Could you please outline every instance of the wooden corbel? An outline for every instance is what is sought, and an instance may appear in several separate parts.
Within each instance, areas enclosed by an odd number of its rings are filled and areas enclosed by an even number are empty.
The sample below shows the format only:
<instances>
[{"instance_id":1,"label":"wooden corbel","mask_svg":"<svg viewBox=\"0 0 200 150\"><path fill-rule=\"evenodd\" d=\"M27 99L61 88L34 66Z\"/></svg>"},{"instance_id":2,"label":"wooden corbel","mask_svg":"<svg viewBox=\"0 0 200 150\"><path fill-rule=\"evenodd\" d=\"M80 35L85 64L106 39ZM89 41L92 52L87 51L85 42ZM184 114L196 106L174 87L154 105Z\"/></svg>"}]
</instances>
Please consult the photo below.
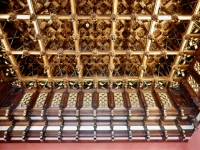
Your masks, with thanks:
<instances>
[{"instance_id":1,"label":"wooden corbel","mask_svg":"<svg viewBox=\"0 0 200 150\"><path fill-rule=\"evenodd\" d=\"M164 136L163 135L163 140L166 141L168 140L168 133L164 127L163 124L163 120L160 119L159 121L160 127L162 131Z\"/></svg>"},{"instance_id":2,"label":"wooden corbel","mask_svg":"<svg viewBox=\"0 0 200 150\"><path fill-rule=\"evenodd\" d=\"M45 120L45 124L43 128L40 132L40 141L43 142L44 141L44 137L48 124L48 120Z\"/></svg>"},{"instance_id":3,"label":"wooden corbel","mask_svg":"<svg viewBox=\"0 0 200 150\"><path fill-rule=\"evenodd\" d=\"M189 116L191 121L191 123L193 123L195 130L198 130L199 128L198 129L199 123L195 116Z\"/></svg>"},{"instance_id":4,"label":"wooden corbel","mask_svg":"<svg viewBox=\"0 0 200 150\"><path fill-rule=\"evenodd\" d=\"M79 137L80 125L80 119L79 117L78 121L76 133L75 137L77 142L78 140L79 142Z\"/></svg>"},{"instance_id":5,"label":"wooden corbel","mask_svg":"<svg viewBox=\"0 0 200 150\"><path fill-rule=\"evenodd\" d=\"M58 132L58 141L62 141L62 140L61 137L62 139L62 134L64 126L64 119L62 117L61 121L60 130Z\"/></svg>"},{"instance_id":6,"label":"wooden corbel","mask_svg":"<svg viewBox=\"0 0 200 150\"><path fill-rule=\"evenodd\" d=\"M146 121L144 119L143 123L144 129L146 133L146 141L149 142L150 140L150 133L146 125Z\"/></svg>"},{"instance_id":7,"label":"wooden corbel","mask_svg":"<svg viewBox=\"0 0 200 150\"><path fill-rule=\"evenodd\" d=\"M130 119L128 117L127 122L128 137L129 141L132 141L132 132L130 126Z\"/></svg>"},{"instance_id":8,"label":"wooden corbel","mask_svg":"<svg viewBox=\"0 0 200 150\"><path fill-rule=\"evenodd\" d=\"M13 130L13 129L15 125L15 119L13 119L9 128L4 132L4 136L3 137L5 142L9 141L11 139L10 135Z\"/></svg>"},{"instance_id":9,"label":"wooden corbel","mask_svg":"<svg viewBox=\"0 0 200 150\"><path fill-rule=\"evenodd\" d=\"M94 141L96 141L96 137L97 135L96 131L97 125L96 119L94 119L94 130L93 135Z\"/></svg>"},{"instance_id":10,"label":"wooden corbel","mask_svg":"<svg viewBox=\"0 0 200 150\"><path fill-rule=\"evenodd\" d=\"M144 109L145 107L145 112L146 116L145 116L147 120L149 117L149 112L148 107L145 103Z\"/></svg>"},{"instance_id":11,"label":"wooden corbel","mask_svg":"<svg viewBox=\"0 0 200 150\"><path fill-rule=\"evenodd\" d=\"M44 116L46 109L46 105L45 103L41 111L40 115L43 120L45 120Z\"/></svg>"},{"instance_id":12,"label":"wooden corbel","mask_svg":"<svg viewBox=\"0 0 200 150\"><path fill-rule=\"evenodd\" d=\"M26 128L22 133L22 140L24 143L27 139L27 135L29 130L30 130L31 126L31 122L32 121L28 120L28 124Z\"/></svg>"},{"instance_id":13,"label":"wooden corbel","mask_svg":"<svg viewBox=\"0 0 200 150\"><path fill-rule=\"evenodd\" d=\"M180 125L180 122L177 118L175 121L176 126L178 129L180 133L179 139L182 141L185 141L186 139L185 129L184 131Z\"/></svg>"}]
</instances>

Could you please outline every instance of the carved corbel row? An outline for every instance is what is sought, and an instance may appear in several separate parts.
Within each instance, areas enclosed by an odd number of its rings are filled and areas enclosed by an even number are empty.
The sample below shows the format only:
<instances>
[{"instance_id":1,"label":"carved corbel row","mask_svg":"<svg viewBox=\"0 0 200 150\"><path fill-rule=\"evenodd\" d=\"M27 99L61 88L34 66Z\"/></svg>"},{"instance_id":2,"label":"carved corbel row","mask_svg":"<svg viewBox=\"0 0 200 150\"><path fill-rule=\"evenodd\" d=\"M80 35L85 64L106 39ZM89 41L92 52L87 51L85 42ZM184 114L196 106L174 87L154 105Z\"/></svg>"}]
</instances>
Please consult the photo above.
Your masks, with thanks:
<instances>
[{"instance_id":1,"label":"carved corbel row","mask_svg":"<svg viewBox=\"0 0 200 150\"><path fill-rule=\"evenodd\" d=\"M3 137L5 142L9 141L11 138L11 136L10 135L13 130L14 127L16 122L15 123L15 119L13 119L9 128L4 132L4 136Z\"/></svg>"},{"instance_id":2,"label":"carved corbel row","mask_svg":"<svg viewBox=\"0 0 200 150\"><path fill-rule=\"evenodd\" d=\"M26 128L22 133L22 141L26 141L27 140L27 136L29 129L30 131L31 126L31 122L32 121L28 120L28 124Z\"/></svg>"},{"instance_id":3,"label":"carved corbel row","mask_svg":"<svg viewBox=\"0 0 200 150\"><path fill-rule=\"evenodd\" d=\"M168 140L168 133L164 127L163 124L163 122L160 118L160 122L159 120L160 127L162 131L164 136L163 135L163 140L166 141Z\"/></svg>"},{"instance_id":4,"label":"carved corbel row","mask_svg":"<svg viewBox=\"0 0 200 150\"><path fill-rule=\"evenodd\" d=\"M178 129L180 133L179 139L182 141L185 141L186 139L185 129L184 131L180 125L180 121L177 119L175 120L176 126Z\"/></svg>"},{"instance_id":5,"label":"carved corbel row","mask_svg":"<svg viewBox=\"0 0 200 150\"><path fill-rule=\"evenodd\" d=\"M62 134L64 126L64 119L62 117L61 121L60 130L59 128L58 135L58 141L62 141Z\"/></svg>"},{"instance_id":6,"label":"carved corbel row","mask_svg":"<svg viewBox=\"0 0 200 150\"><path fill-rule=\"evenodd\" d=\"M146 141L149 142L150 140L150 133L147 127L145 119L143 123L143 124L145 132L146 132Z\"/></svg>"},{"instance_id":7,"label":"carved corbel row","mask_svg":"<svg viewBox=\"0 0 200 150\"><path fill-rule=\"evenodd\" d=\"M44 138L48 124L48 120L45 120L45 124L43 128L40 132L40 141L43 142L44 140Z\"/></svg>"}]
</instances>

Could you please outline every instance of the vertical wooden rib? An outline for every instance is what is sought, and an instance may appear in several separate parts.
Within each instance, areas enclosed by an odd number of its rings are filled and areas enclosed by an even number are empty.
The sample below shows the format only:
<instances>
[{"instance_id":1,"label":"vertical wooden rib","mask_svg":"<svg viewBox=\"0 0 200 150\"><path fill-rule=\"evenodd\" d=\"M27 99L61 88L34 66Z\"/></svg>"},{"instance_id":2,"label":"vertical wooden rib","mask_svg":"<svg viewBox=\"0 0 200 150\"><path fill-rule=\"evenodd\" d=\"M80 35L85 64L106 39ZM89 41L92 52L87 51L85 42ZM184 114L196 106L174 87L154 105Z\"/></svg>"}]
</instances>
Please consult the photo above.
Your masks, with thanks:
<instances>
[{"instance_id":1,"label":"vertical wooden rib","mask_svg":"<svg viewBox=\"0 0 200 150\"><path fill-rule=\"evenodd\" d=\"M44 64L44 66L49 66L49 68L47 70L47 74L48 78L51 78L52 77L49 64L48 59L46 55L42 56ZM37 19L33 21L34 28L37 35L41 35L40 29L39 26L38 21ZM27 0L28 5L30 13L30 14L34 14L36 15L32 0ZM39 38L38 41L40 49L40 51L45 53L45 46L43 40L43 38Z\"/></svg>"},{"instance_id":2,"label":"vertical wooden rib","mask_svg":"<svg viewBox=\"0 0 200 150\"><path fill-rule=\"evenodd\" d=\"M158 15L158 13L160 5L161 0L156 0L155 7L154 5L154 10L152 15ZM151 24L148 35L152 35L154 31L156 22L155 20L151 20ZM151 42L151 40L149 39L147 39L146 47L145 48L145 52L146 54L149 53ZM147 59L147 55L143 55L143 59L141 64L144 68L146 65ZM143 77L144 70L142 69L141 69L139 77Z\"/></svg>"},{"instance_id":3,"label":"vertical wooden rib","mask_svg":"<svg viewBox=\"0 0 200 150\"><path fill-rule=\"evenodd\" d=\"M73 28L73 33L74 35L78 35L81 36L79 34L77 20L75 20L72 22ZM75 0L70 0L71 12L71 14L76 14L76 4ZM80 51L79 38L75 40L75 51L78 51L76 52ZM81 55L78 55L77 60L77 66L80 66L81 64ZM83 75L83 73L82 68L81 70L78 76L79 76L80 79Z\"/></svg>"},{"instance_id":4,"label":"vertical wooden rib","mask_svg":"<svg viewBox=\"0 0 200 150\"><path fill-rule=\"evenodd\" d=\"M194 26L194 21L190 20L186 30L185 33L185 35L190 34L192 30L193 24ZM187 40L183 37L180 47L179 52L183 52L184 50L184 48L187 42ZM196 4L196 6L193 12L193 15L198 14L200 7L200 1L198 0ZM181 56L177 55L175 58L173 66L174 64L174 66L178 65L178 64L180 60ZM172 78L175 72L175 68L172 68L170 72L169 77Z\"/></svg>"},{"instance_id":5,"label":"vertical wooden rib","mask_svg":"<svg viewBox=\"0 0 200 150\"><path fill-rule=\"evenodd\" d=\"M117 10L118 0L113 0L112 13L113 14L117 15ZM116 33L116 22L112 20L111 25L111 34L115 35ZM114 51L114 42L111 37L110 42L110 51ZM110 56L110 66L114 65L113 62L113 60L114 58ZM113 71L109 70L109 77L112 78L112 72Z\"/></svg>"},{"instance_id":6,"label":"vertical wooden rib","mask_svg":"<svg viewBox=\"0 0 200 150\"><path fill-rule=\"evenodd\" d=\"M16 60L14 56L11 52L11 47L6 36L6 34L5 34L2 26L0 22L0 35L3 35L4 38L2 39L1 40L5 48L6 52L10 53L9 54L8 56L10 60L12 65L17 67L14 69L18 78L21 79L22 77L22 75L19 68L19 65Z\"/></svg>"}]
</instances>

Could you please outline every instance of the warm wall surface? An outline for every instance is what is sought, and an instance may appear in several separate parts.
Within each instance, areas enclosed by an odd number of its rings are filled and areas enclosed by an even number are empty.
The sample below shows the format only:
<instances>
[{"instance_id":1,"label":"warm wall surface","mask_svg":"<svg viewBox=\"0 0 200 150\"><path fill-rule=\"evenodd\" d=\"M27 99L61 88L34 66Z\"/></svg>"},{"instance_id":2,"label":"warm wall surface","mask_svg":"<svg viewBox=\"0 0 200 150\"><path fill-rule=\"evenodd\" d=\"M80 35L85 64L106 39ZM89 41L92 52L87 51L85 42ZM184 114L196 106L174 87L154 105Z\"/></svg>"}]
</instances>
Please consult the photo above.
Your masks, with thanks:
<instances>
[{"instance_id":1,"label":"warm wall surface","mask_svg":"<svg viewBox=\"0 0 200 150\"><path fill-rule=\"evenodd\" d=\"M193 133L193 134L190 140L184 150L200 150L200 127L199 125L199 129Z\"/></svg>"},{"instance_id":2,"label":"warm wall surface","mask_svg":"<svg viewBox=\"0 0 200 150\"><path fill-rule=\"evenodd\" d=\"M60 143L62 144L56 143L21 143L23 144L18 143L0 144L0 150L91 150L132 150L130 149L135 150L183 150L185 146L186 148L187 143L180 143L177 142L173 143Z\"/></svg>"},{"instance_id":3,"label":"warm wall surface","mask_svg":"<svg viewBox=\"0 0 200 150\"><path fill-rule=\"evenodd\" d=\"M140 150L200 150L200 128L197 132L196 130L188 143L176 142L156 143L4 143L0 144L0 150L91 150Z\"/></svg>"}]
</instances>

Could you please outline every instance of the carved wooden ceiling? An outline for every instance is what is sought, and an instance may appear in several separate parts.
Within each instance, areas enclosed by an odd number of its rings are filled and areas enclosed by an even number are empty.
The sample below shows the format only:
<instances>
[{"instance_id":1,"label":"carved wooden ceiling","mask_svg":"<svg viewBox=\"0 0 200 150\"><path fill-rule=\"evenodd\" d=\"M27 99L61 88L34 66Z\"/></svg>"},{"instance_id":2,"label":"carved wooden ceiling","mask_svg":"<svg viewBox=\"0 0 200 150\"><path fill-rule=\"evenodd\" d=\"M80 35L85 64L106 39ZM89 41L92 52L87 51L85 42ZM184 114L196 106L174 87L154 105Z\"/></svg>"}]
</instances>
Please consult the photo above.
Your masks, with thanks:
<instances>
[{"instance_id":1,"label":"carved wooden ceiling","mask_svg":"<svg viewBox=\"0 0 200 150\"><path fill-rule=\"evenodd\" d=\"M33 0L7 1L1 0L0 16L1 54L2 70L1 75L4 81L12 82L16 80L25 85L26 82L35 81L36 86L40 86L42 82L50 82L54 83L59 82L63 84L67 84L66 87L70 87L68 81L83 83L90 81L94 83L92 88L99 87L93 82L100 81L108 82L111 88L113 82L127 82L127 81L140 83L144 87L147 81L149 85L155 82L161 82L166 85L170 82L181 82L187 71L189 64L193 59L199 45L199 1L191 0L193 1L181 0L177 1L163 0L146 0L142 1L138 0L133 1L129 0L121 0L117 1L107 0L98 1L94 0L76 1L61 0L55 1Z\"/></svg>"},{"instance_id":2,"label":"carved wooden ceiling","mask_svg":"<svg viewBox=\"0 0 200 150\"><path fill-rule=\"evenodd\" d=\"M105 140L112 141L117 140L134 141L155 141L159 140L168 141L187 141L199 123L200 91L200 49L199 45L200 31L200 0L194 0L10 0L0 0L0 92L4 92L6 96L0 95L0 140L26 141L36 136L41 137L35 141L46 141L50 140L67 141L98 141ZM86 126L92 126L91 131L87 131ZM33 133L40 129L36 127L42 127L41 132ZM9 128L2 132L5 126ZM109 135L107 131L107 127L109 127Z\"/></svg>"}]
</instances>

